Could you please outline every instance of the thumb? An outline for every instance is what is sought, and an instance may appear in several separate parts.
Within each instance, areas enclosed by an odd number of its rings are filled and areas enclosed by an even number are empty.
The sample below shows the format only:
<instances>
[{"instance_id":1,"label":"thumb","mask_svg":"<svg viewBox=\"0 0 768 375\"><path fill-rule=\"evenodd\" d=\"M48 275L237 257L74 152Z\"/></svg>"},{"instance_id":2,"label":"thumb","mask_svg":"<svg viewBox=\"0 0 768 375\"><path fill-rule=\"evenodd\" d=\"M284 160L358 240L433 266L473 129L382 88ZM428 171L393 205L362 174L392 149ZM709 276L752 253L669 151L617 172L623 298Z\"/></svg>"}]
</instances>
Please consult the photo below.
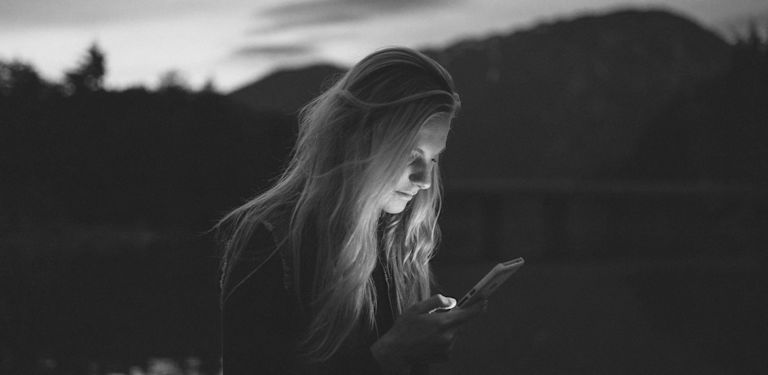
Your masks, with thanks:
<instances>
[{"instance_id":1,"label":"thumb","mask_svg":"<svg viewBox=\"0 0 768 375\"><path fill-rule=\"evenodd\" d=\"M436 294L425 300L419 302L413 305L410 310L414 313L419 314L429 313L431 311L435 309L442 308L451 308L456 305L456 301L454 298L446 297L440 294Z\"/></svg>"}]
</instances>

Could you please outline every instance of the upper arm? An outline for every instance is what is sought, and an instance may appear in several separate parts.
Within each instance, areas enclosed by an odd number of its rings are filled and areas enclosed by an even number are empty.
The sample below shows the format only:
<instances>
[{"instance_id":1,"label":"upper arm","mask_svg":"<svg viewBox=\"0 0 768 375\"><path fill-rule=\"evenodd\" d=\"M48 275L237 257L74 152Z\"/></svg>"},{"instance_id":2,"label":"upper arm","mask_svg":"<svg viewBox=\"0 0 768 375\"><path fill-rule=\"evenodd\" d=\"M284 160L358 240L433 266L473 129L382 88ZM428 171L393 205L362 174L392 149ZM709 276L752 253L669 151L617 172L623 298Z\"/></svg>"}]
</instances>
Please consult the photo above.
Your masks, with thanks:
<instances>
[{"instance_id":1,"label":"upper arm","mask_svg":"<svg viewBox=\"0 0 768 375\"><path fill-rule=\"evenodd\" d=\"M228 284L223 286L222 327L222 364L227 375L259 373L284 373L293 361L295 329L296 324L290 296L283 284L283 266L270 232L260 226L253 234L245 251L234 260Z\"/></svg>"},{"instance_id":2,"label":"upper arm","mask_svg":"<svg viewBox=\"0 0 768 375\"><path fill-rule=\"evenodd\" d=\"M296 341L306 322L298 311L294 292L284 284L285 269L283 259L276 246L272 234L266 227L260 226L252 235L246 250L235 259L228 282L223 286L222 325L222 372L227 375L304 373L307 368L297 362ZM338 353L325 365L313 366L318 373L339 374L379 374L381 370L366 345L355 347L352 352Z\"/></svg>"}]
</instances>

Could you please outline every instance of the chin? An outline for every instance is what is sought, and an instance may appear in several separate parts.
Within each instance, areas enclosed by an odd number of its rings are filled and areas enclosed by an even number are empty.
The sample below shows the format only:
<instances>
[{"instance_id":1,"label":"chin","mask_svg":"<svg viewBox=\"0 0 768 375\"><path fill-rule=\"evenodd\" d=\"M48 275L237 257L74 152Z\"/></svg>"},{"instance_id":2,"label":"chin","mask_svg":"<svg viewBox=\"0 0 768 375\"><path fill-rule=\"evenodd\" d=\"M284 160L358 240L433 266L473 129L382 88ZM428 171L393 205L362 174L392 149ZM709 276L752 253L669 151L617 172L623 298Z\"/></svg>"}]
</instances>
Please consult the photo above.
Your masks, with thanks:
<instances>
[{"instance_id":1,"label":"chin","mask_svg":"<svg viewBox=\"0 0 768 375\"><path fill-rule=\"evenodd\" d=\"M398 214L404 211L407 204L403 203L391 203L384 206L383 211L390 214Z\"/></svg>"}]
</instances>

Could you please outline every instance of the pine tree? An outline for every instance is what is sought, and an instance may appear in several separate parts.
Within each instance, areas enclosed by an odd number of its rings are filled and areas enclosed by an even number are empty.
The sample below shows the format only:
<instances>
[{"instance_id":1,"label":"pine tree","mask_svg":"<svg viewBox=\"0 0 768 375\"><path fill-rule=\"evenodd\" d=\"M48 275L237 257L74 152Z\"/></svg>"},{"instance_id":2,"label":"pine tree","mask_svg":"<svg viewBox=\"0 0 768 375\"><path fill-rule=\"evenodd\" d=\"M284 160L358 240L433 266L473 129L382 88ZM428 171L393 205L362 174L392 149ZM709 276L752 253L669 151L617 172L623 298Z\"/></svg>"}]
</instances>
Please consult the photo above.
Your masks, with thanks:
<instances>
[{"instance_id":1,"label":"pine tree","mask_svg":"<svg viewBox=\"0 0 768 375\"><path fill-rule=\"evenodd\" d=\"M66 85L70 94L92 93L103 90L104 79L106 72L105 62L106 62L105 54L95 42L87 51L85 57L78 67L66 73Z\"/></svg>"}]
</instances>

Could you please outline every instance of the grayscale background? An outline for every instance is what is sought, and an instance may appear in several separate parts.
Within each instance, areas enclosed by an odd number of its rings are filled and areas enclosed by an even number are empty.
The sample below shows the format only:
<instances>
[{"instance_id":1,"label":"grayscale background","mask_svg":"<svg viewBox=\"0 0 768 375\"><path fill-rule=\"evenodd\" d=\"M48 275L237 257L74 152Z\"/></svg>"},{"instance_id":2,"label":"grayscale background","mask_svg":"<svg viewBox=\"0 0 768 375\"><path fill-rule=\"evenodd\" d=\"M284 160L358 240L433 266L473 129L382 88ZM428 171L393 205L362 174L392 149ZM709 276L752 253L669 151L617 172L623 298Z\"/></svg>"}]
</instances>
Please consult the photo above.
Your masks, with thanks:
<instances>
[{"instance_id":1,"label":"grayscale background","mask_svg":"<svg viewBox=\"0 0 768 375\"><path fill-rule=\"evenodd\" d=\"M497 262L523 255L528 263L491 298L488 312L464 329L448 362L433 366L433 374L751 374L768 373L768 272L768 3L760 0L673 0L669 1L313 0L282 1L140 0L125 2L90 0L4 0L0 5L0 374L51 374L210 375L219 373L218 256L208 229L222 215L267 187L285 163L296 133L296 111L352 64L377 48L393 45L416 47L442 63L454 77L463 104L441 162L446 192L440 220L444 238L432 265L444 292L458 298Z\"/></svg>"}]
</instances>

